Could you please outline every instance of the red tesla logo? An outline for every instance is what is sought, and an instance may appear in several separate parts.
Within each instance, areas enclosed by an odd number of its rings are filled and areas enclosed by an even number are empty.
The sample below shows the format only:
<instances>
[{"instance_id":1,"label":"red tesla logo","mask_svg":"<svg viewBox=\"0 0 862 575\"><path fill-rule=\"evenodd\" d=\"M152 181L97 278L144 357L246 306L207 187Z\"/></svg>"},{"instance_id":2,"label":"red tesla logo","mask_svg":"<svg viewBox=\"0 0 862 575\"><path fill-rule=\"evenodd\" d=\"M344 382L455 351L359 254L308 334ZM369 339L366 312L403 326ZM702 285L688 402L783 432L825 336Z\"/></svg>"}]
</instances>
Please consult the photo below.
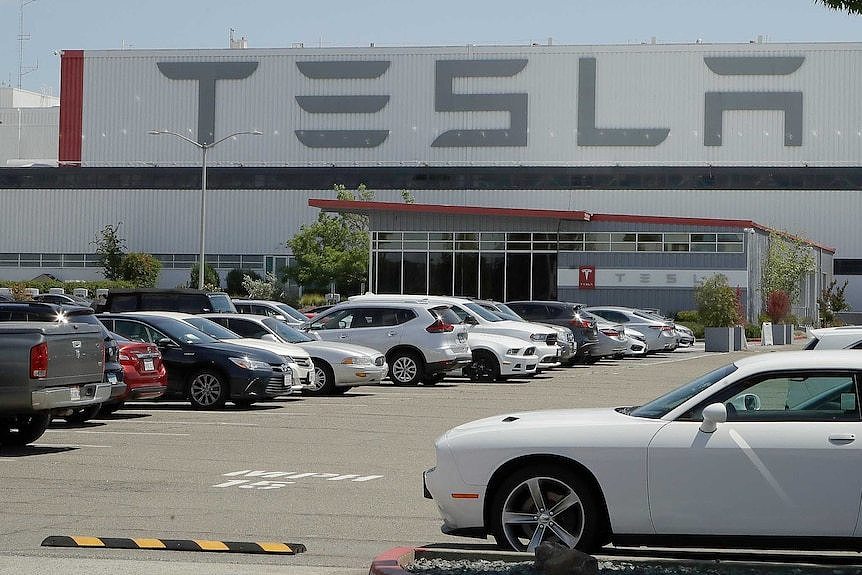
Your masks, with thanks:
<instances>
[{"instance_id":1,"label":"red tesla logo","mask_svg":"<svg viewBox=\"0 0 862 575\"><path fill-rule=\"evenodd\" d=\"M595 266L579 266L579 289L595 289Z\"/></svg>"}]
</instances>

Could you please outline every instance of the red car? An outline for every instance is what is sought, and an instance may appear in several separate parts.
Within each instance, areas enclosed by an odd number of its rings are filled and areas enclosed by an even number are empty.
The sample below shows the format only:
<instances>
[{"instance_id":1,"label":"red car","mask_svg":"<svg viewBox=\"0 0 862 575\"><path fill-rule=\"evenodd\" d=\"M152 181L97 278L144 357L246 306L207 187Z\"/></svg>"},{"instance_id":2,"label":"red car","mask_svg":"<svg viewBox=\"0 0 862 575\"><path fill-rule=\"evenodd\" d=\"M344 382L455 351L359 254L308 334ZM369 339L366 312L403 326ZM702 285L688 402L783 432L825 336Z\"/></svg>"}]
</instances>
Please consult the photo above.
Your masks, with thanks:
<instances>
[{"instance_id":1,"label":"red car","mask_svg":"<svg viewBox=\"0 0 862 575\"><path fill-rule=\"evenodd\" d=\"M110 413L122 407L126 400L154 399L163 395L167 388L167 373L157 346L151 343L131 341L113 333L119 347L119 361L123 368L126 387L126 393L102 405L101 413Z\"/></svg>"}]
</instances>

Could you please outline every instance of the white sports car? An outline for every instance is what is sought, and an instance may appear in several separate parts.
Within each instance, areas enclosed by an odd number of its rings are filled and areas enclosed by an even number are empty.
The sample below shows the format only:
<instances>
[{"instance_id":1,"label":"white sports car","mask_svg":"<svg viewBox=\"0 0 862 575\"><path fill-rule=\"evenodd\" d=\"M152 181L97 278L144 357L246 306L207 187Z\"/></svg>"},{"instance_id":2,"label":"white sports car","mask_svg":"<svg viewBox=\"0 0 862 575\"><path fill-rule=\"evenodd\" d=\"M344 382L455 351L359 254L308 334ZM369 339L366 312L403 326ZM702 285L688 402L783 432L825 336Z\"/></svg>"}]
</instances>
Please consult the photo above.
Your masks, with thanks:
<instances>
[{"instance_id":1,"label":"white sports car","mask_svg":"<svg viewBox=\"0 0 862 575\"><path fill-rule=\"evenodd\" d=\"M443 517L443 533L484 537L491 533L502 547L531 551L547 539L586 550L612 542L620 544L739 546L758 547L790 542L797 549L825 546L862 549L862 525L858 526L862 499L862 428L858 388L862 380L862 355L857 351L761 353L715 370L643 406L516 413L471 422L448 431L436 442L437 466L424 473L426 497L433 497Z\"/></svg>"}]
</instances>

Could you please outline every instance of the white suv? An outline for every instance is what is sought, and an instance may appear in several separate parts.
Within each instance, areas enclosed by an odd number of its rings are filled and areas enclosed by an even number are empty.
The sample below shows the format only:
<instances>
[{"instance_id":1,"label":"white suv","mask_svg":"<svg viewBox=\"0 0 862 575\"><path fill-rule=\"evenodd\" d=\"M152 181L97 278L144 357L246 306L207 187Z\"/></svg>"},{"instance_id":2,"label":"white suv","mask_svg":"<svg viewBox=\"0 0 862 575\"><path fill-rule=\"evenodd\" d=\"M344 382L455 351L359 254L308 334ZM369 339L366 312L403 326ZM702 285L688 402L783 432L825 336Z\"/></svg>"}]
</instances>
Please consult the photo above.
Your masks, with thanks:
<instances>
[{"instance_id":1,"label":"white suv","mask_svg":"<svg viewBox=\"0 0 862 575\"><path fill-rule=\"evenodd\" d=\"M414 385L420 382L432 386L443 379L445 372L461 368L472 362L467 330L448 306L439 304L398 301L350 301L339 304L317 316L302 327L307 331L312 331L324 340L363 345L384 353L389 367L389 375L394 383L402 385Z\"/></svg>"},{"instance_id":2,"label":"white suv","mask_svg":"<svg viewBox=\"0 0 862 575\"><path fill-rule=\"evenodd\" d=\"M558 334L555 329L537 324L521 321L505 320L471 300L463 298L440 296L368 294L350 297L349 302L407 301L424 302L449 306L452 310L469 329L470 333L480 333L506 336L522 340L535 348L535 354L540 358L538 369L545 369L560 366L560 351L557 345Z\"/></svg>"}]
</instances>

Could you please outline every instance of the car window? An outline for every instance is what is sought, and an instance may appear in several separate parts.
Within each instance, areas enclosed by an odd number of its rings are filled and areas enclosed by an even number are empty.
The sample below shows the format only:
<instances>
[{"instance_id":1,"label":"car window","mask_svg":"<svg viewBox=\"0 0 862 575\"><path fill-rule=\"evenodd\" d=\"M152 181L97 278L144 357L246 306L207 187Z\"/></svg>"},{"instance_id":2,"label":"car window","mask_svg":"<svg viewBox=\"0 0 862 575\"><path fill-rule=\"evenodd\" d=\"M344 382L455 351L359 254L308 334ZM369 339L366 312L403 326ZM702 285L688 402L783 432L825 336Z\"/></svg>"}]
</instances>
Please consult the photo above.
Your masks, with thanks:
<instances>
[{"instance_id":1,"label":"car window","mask_svg":"<svg viewBox=\"0 0 862 575\"><path fill-rule=\"evenodd\" d=\"M238 339L238 334L231 330L209 319L205 318L196 317L183 320L206 334L217 339L223 340Z\"/></svg>"},{"instance_id":2,"label":"car window","mask_svg":"<svg viewBox=\"0 0 862 575\"><path fill-rule=\"evenodd\" d=\"M617 311L609 310L604 310L602 314L595 311L593 311L594 314L599 315L609 321L616 323L626 323L630 321L630 318L625 314Z\"/></svg>"},{"instance_id":3,"label":"car window","mask_svg":"<svg viewBox=\"0 0 862 575\"><path fill-rule=\"evenodd\" d=\"M447 306L438 306L430 309L430 311L438 318L445 323L452 324L458 324L462 323L463 319L454 309ZM466 318L466 312L462 312Z\"/></svg>"},{"instance_id":4,"label":"car window","mask_svg":"<svg viewBox=\"0 0 862 575\"><path fill-rule=\"evenodd\" d=\"M568 306L564 305L547 305L543 307L547 308L548 317L553 318L572 318L572 311Z\"/></svg>"},{"instance_id":5,"label":"car window","mask_svg":"<svg viewBox=\"0 0 862 575\"><path fill-rule=\"evenodd\" d=\"M213 312L220 313L232 313L235 309L229 297L225 294L210 294L209 296L210 306Z\"/></svg>"},{"instance_id":6,"label":"car window","mask_svg":"<svg viewBox=\"0 0 862 575\"><path fill-rule=\"evenodd\" d=\"M319 318L310 324L310 329L314 330L345 329L350 328L353 319L354 309L344 309L326 315Z\"/></svg>"},{"instance_id":7,"label":"car window","mask_svg":"<svg viewBox=\"0 0 862 575\"><path fill-rule=\"evenodd\" d=\"M813 336L806 344L803 349L806 350L815 350L820 340L818 338L814 337Z\"/></svg>"},{"instance_id":8,"label":"car window","mask_svg":"<svg viewBox=\"0 0 862 575\"><path fill-rule=\"evenodd\" d=\"M264 335L268 334L270 332L265 327L253 321L233 318L229 320L229 329L234 332L245 338L250 338L259 339Z\"/></svg>"},{"instance_id":9,"label":"car window","mask_svg":"<svg viewBox=\"0 0 862 575\"><path fill-rule=\"evenodd\" d=\"M400 325L409 321L415 318L416 316L415 312L409 309L398 309L396 312L397 321L397 325Z\"/></svg>"},{"instance_id":10,"label":"car window","mask_svg":"<svg viewBox=\"0 0 862 575\"><path fill-rule=\"evenodd\" d=\"M857 349L862 349L862 340L851 347L850 349L859 350Z\"/></svg>"},{"instance_id":11,"label":"car window","mask_svg":"<svg viewBox=\"0 0 862 575\"><path fill-rule=\"evenodd\" d=\"M175 300L173 294L151 293L140 293L141 310L175 310Z\"/></svg>"},{"instance_id":12,"label":"car window","mask_svg":"<svg viewBox=\"0 0 862 575\"><path fill-rule=\"evenodd\" d=\"M252 313L251 310L251 305L243 303L235 303L235 306L238 312L239 313L248 314Z\"/></svg>"},{"instance_id":13,"label":"car window","mask_svg":"<svg viewBox=\"0 0 862 575\"><path fill-rule=\"evenodd\" d=\"M486 320L486 321L495 322L503 321L500 317L489 311L477 304L472 302L464 305L471 311L476 315Z\"/></svg>"},{"instance_id":14,"label":"car window","mask_svg":"<svg viewBox=\"0 0 862 575\"><path fill-rule=\"evenodd\" d=\"M310 341L314 341L314 338L309 337L308 335L290 326L279 320L272 318L265 318L261 322L277 334L282 339L290 343L298 343Z\"/></svg>"},{"instance_id":15,"label":"car window","mask_svg":"<svg viewBox=\"0 0 862 575\"><path fill-rule=\"evenodd\" d=\"M208 311L212 311L210 301L205 295L199 294L186 294L175 296L173 300L175 307L162 309L169 309L184 313L195 314Z\"/></svg>"},{"instance_id":16,"label":"car window","mask_svg":"<svg viewBox=\"0 0 862 575\"><path fill-rule=\"evenodd\" d=\"M140 342L155 343L167 336L137 321L116 319L114 323L112 331L122 336L131 341Z\"/></svg>"},{"instance_id":17,"label":"car window","mask_svg":"<svg viewBox=\"0 0 862 575\"><path fill-rule=\"evenodd\" d=\"M860 415L856 382L853 374L849 372L824 372L801 371L757 376L734 386L703 402L688 414L686 419L701 420L703 407L712 403L721 402L725 404L728 414L727 421L833 421L846 420L859 421Z\"/></svg>"}]
</instances>

